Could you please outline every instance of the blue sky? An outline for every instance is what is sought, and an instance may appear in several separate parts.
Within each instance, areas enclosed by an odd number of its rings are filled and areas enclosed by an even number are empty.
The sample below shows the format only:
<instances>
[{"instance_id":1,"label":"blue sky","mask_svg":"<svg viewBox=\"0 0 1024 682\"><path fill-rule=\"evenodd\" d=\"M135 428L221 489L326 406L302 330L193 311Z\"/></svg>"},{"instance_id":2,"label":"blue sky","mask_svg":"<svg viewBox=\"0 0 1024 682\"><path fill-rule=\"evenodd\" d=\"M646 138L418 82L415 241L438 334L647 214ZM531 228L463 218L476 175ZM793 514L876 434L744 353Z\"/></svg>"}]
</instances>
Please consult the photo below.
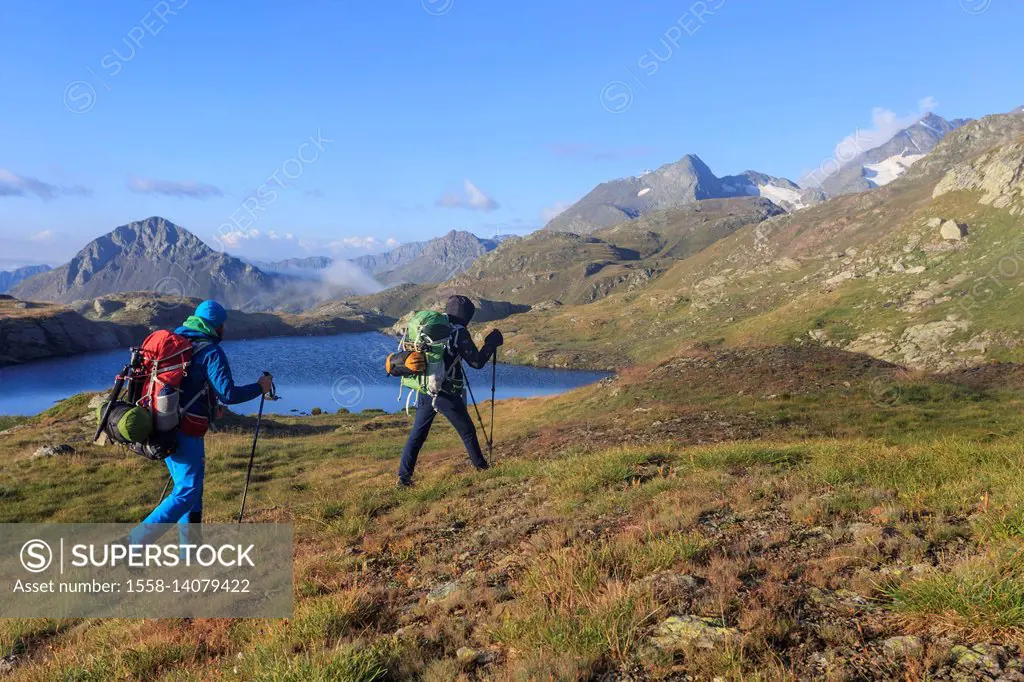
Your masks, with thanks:
<instances>
[{"instance_id":1,"label":"blue sky","mask_svg":"<svg viewBox=\"0 0 1024 682\"><path fill-rule=\"evenodd\" d=\"M798 179L833 155L837 144L856 130L881 135L930 109L949 118L1001 113L1024 103L1019 47L1024 5L1016 0L918 0L855 2L718 0L670 2L659 0L354 0L281 2L209 0L94 2L3 0L0 8L0 205L0 264L65 261L90 239L131 220L158 214L190 229L214 247L255 258L323 253L353 255L462 228L482 235L530 230L604 180L631 175L696 152L719 176L751 169Z\"/></svg>"}]
</instances>

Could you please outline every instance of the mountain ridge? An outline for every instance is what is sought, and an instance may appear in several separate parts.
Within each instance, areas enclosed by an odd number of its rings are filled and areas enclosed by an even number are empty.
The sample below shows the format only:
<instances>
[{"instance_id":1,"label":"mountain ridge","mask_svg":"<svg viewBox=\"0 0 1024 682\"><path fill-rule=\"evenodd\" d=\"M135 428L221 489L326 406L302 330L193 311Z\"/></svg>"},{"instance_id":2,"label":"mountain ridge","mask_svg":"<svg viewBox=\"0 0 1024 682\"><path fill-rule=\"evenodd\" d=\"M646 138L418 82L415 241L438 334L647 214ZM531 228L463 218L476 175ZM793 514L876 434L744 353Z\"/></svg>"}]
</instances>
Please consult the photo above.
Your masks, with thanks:
<instances>
[{"instance_id":1,"label":"mountain ridge","mask_svg":"<svg viewBox=\"0 0 1024 682\"><path fill-rule=\"evenodd\" d=\"M824 179L820 188L830 197L870 190L888 184L904 173L918 161L931 152L944 137L966 124L971 119L958 119L948 120L930 112L920 120L896 133L884 143L863 152L841 166L837 172Z\"/></svg>"},{"instance_id":2,"label":"mountain ridge","mask_svg":"<svg viewBox=\"0 0 1024 682\"><path fill-rule=\"evenodd\" d=\"M423 241L406 243L385 252L360 256L349 259L336 259L329 256L313 256L301 258L291 258L273 262L254 261L255 265L266 271L287 274L303 274L314 277L317 272L326 270L338 263L350 262L383 284L392 286L406 283L419 284L439 283L464 271L480 256L496 248L500 240L482 238L468 231L451 230L444 235Z\"/></svg>"},{"instance_id":3,"label":"mountain ridge","mask_svg":"<svg viewBox=\"0 0 1024 682\"><path fill-rule=\"evenodd\" d=\"M12 270L0 271L0 293L4 293L21 282L37 274L50 271L52 269L50 265L43 264L39 265L32 265L19 267Z\"/></svg>"},{"instance_id":4,"label":"mountain ridge","mask_svg":"<svg viewBox=\"0 0 1024 682\"><path fill-rule=\"evenodd\" d=\"M759 196L772 200L785 210L796 210L821 201L824 197L817 190L801 188L794 182L755 171L746 171L737 175L718 177L696 154L687 154L678 161L663 165L655 170L635 176L602 182L581 199L546 224L542 230L588 234L660 210L664 210L707 199L722 199L749 196Z\"/></svg>"}]
</instances>

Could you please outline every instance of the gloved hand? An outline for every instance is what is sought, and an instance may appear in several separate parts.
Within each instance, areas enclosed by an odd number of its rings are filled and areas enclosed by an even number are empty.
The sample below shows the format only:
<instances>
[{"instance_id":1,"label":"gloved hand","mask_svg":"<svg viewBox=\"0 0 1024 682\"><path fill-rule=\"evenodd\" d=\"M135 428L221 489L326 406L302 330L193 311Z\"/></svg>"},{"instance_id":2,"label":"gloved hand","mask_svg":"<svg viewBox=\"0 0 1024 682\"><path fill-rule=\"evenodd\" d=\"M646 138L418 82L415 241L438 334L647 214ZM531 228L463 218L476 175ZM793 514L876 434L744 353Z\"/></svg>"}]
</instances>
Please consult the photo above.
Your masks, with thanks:
<instances>
[{"instance_id":1,"label":"gloved hand","mask_svg":"<svg viewBox=\"0 0 1024 682\"><path fill-rule=\"evenodd\" d=\"M502 346L504 342L503 335L498 329L493 329L485 338L485 345L494 348Z\"/></svg>"}]
</instances>

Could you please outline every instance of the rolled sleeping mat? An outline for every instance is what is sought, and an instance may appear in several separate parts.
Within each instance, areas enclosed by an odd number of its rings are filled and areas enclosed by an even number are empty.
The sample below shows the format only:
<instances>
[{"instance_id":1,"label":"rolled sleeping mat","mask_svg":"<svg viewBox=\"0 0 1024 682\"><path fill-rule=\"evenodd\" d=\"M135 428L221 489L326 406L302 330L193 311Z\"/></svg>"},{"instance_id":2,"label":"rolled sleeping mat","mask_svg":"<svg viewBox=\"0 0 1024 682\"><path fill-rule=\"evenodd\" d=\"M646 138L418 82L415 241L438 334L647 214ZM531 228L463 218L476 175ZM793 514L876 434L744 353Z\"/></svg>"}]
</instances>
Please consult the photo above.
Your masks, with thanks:
<instances>
[{"instance_id":1,"label":"rolled sleeping mat","mask_svg":"<svg viewBox=\"0 0 1024 682\"><path fill-rule=\"evenodd\" d=\"M153 421L151 413L144 408L129 403L118 401L111 408L105 430L109 438L115 442L122 444L145 443L152 433ZM107 404L103 403L97 409L97 419L101 418Z\"/></svg>"},{"instance_id":2,"label":"rolled sleeping mat","mask_svg":"<svg viewBox=\"0 0 1024 682\"><path fill-rule=\"evenodd\" d=\"M425 374L427 369L427 359L424 353L417 351L403 351L401 352L389 355L386 359L385 368L388 375L395 377L402 377L417 376Z\"/></svg>"}]
</instances>

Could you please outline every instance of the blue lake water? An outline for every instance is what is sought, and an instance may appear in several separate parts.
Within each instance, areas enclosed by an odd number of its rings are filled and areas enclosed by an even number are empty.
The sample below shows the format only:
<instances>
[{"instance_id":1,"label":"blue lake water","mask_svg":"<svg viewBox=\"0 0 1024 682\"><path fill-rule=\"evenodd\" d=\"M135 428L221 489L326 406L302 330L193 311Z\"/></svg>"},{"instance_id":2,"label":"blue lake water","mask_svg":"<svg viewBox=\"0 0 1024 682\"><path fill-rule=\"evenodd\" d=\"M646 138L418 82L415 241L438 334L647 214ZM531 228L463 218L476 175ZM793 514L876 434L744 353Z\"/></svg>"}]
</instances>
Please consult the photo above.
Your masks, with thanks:
<instances>
[{"instance_id":1,"label":"blue lake water","mask_svg":"<svg viewBox=\"0 0 1024 682\"><path fill-rule=\"evenodd\" d=\"M258 379L263 370L273 372L281 400L266 403L265 412L281 414L308 412L315 407L330 413L344 407L354 412L370 408L398 411L405 406L397 401L399 381L385 375L383 368L385 356L396 349L397 341L375 332L322 337L286 337L223 342L237 383L251 383ZM0 415L32 415L47 409L56 402L81 392L108 390L129 356L126 349L32 363L0 369ZM601 379L607 373L546 369L499 364L497 370L497 399L557 394ZM469 369L468 376L477 400L483 403L490 398L491 370L489 366L482 370ZM232 408L237 412L256 413L259 400Z\"/></svg>"}]
</instances>

